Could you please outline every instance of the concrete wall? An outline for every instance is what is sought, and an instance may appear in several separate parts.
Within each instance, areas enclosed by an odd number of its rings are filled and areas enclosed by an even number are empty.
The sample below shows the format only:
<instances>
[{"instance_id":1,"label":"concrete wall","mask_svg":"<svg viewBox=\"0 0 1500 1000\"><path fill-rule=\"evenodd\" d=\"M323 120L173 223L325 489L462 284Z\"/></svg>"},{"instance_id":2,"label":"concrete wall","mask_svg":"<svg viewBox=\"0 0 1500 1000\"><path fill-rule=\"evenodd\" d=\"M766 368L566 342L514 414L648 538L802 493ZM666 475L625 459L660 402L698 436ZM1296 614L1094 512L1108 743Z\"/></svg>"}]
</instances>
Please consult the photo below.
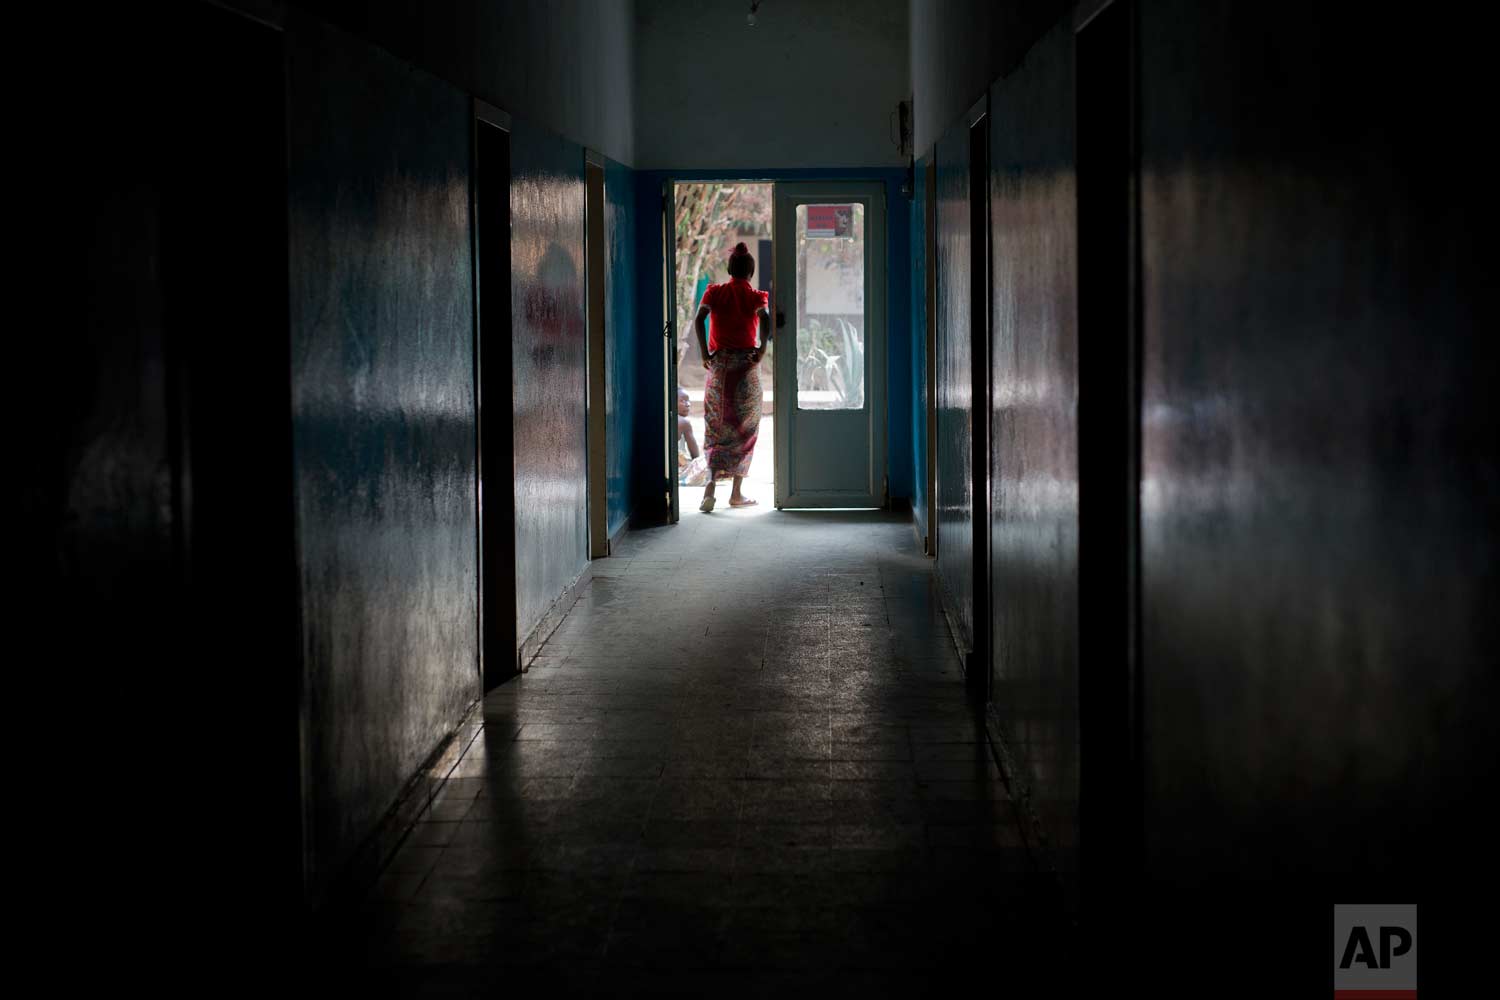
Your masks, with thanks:
<instances>
[{"instance_id":1,"label":"concrete wall","mask_svg":"<svg viewBox=\"0 0 1500 1000\"><path fill-rule=\"evenodd\" d=\"M1021 0L999 4L991 0L909 0L909 59L913 112L914 149L920 154L931 149L949 125L986 94L993 80L1008 73L1035 40L1071 5L1062 0Z\"/></svg>"},{"instance_id":2,"label":"concrete wall","mask_svg":"<svg viewBox=\"0 0 1500 1000\"><path fill-rule=\"evenodd\" d=\"M302 6L455 84L458 88L628 165L635 165L635 24L629 0L497 0L428 0L422 3L304 0Z\"/></svg>"},{"instance_id":3,"label":"concrete wall","mask_svg":"<svg viewBox=\"0 0 1500 1000\"><path fill-rule=\"evenodd\" d=\"M469 203L470 109L463 93L336 29L294 12L287 23L290 168L289 204L294 445L304 632L304 740L310 877L315 886L337 873L479 692L472 286Z\"/></svg>"},{"instance_id":4,"label":"concrete wall","mask_svg":"<svg viewBox=\"0 0 1500 1000\"><path fill-rule=\"evenodd\" d=\"M908 94L907 9L903 0L866 0L852 5L841 0L780 0L763 5L756 28L746 26L747 3L740 0L640 0L635 4L637 168L740 170L755 165L791 168L903 166L892 115Z\"/></svg>"}]
</instances>

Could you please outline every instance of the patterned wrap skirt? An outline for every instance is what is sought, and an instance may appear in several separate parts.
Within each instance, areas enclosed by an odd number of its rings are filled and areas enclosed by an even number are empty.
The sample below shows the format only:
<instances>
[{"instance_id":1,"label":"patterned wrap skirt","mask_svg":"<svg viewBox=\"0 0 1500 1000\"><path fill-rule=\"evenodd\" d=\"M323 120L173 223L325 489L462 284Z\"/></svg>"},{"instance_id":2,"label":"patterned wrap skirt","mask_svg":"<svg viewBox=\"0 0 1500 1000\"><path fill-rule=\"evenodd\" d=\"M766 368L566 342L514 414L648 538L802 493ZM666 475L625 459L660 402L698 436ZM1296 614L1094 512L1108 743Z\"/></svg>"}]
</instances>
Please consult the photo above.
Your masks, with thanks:
<instances>
[{"instance_id":1,"label":"patterned wrap skirt","mask_svg":"<svg viewBox=\"0 0 1500 1000\"><path fill-rule=\"evenodd\" d=\"M757 441L762 408L762 388L753 350L721 348L711 356L705 391L705 454L712 481L748 475Z\"/></svg>"}]
</instances>

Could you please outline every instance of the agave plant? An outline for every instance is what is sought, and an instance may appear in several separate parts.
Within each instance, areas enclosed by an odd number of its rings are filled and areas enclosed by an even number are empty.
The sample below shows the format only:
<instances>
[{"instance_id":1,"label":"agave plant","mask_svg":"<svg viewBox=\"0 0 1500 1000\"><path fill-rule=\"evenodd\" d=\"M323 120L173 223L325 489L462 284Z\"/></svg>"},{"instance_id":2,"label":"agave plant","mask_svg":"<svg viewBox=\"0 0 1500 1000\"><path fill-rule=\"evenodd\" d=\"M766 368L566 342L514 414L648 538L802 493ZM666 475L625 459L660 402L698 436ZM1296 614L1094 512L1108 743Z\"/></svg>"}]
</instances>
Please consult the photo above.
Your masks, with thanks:
<instances>
[{"instance_id":1,"label":"agave plant","mask_svg":"<svg viewBox=\"0 0 1500 1000\"><path fill-rule=\"evenodd\" d=\"M837 356L830 353L834 347L832 331L816 319L811 319L808 327L798 328L798 386L802 389L816 391L833 391L831 374L837 363Z\"/></svg>"},{"instance_id":2,"label":"agave plant","mask_svg":"<svg viewBox=\"0 0 1500 1000\"><path fill-rule=\"evenodd\" d=\"M840 342L841 358L846 362L831 373L831 381L840 401L840 408L857 409L864 407L864 344L858 330L840 316L837 320Z\"/></svg>"},{"instance_id":3,"label":"agave plant","mask_svg":"<svg viewBox=\"0 0 1500 1000\"><path fill-rule=\"evenodd\" d=\"M828 408L837 409L860 409L864 402L864 344L857 328L841 318L835 318L836 327L826 326L817 319L809 320L809 326L798 330L798 385L800 389L812 391L827 391L834 394L835 400Z\"/></svg>"}]
</instances>

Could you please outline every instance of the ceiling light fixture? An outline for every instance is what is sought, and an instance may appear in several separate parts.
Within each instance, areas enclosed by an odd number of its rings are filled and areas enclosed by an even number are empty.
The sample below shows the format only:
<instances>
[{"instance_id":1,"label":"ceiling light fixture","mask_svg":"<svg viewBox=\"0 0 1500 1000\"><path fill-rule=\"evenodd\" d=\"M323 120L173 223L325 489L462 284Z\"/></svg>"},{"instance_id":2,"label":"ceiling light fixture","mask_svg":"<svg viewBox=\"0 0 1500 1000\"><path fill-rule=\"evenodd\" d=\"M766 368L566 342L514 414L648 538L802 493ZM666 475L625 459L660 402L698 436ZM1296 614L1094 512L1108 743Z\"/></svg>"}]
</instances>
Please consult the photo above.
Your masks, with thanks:
<instances>
[{"instance_id":1,"label":"ceiling light fixture","mask_svg":"<svg viewBox=\"0 0 1500 1000\"><path fill-rule=\"evenodd\" d=\"M753 0L750 4L749 10L746 21L748 26L754 28L757 24L757 12L760 5L760 0Z\"/></svg>"}]
</instances>

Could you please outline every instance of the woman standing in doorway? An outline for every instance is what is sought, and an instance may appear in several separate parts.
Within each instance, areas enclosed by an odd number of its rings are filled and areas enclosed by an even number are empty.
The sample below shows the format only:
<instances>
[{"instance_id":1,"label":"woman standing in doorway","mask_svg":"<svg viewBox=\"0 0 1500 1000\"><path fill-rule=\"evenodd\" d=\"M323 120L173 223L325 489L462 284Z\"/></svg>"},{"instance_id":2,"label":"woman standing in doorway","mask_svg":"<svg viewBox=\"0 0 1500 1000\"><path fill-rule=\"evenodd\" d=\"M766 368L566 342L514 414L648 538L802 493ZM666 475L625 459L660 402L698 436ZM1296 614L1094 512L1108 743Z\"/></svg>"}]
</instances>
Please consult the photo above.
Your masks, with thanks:
<instances>
[{"instance_id":1,"label":"woman standing in doorway","mask_svg":"<svg viewBox=\"0 0 1500 1000\"><path fill-rule=\"evenodd\" d=\"M744 243L736 244L728 259L729 282L707 287L694 322L704 366L708 371L704 402L706 423L704 449L710 474L700 511L712 512L715 502L715 482L732 477L731 507L755 506L756 501L742 496L742 479L749 471L757 439L762 405L762 391L758 367L765 350L765 337L757 338L758 328L769 336L768 295L749 284L755 270L755 260ZM705 330L705 321L711 317L711 330Z\"/></svg>"}]
</instances>

